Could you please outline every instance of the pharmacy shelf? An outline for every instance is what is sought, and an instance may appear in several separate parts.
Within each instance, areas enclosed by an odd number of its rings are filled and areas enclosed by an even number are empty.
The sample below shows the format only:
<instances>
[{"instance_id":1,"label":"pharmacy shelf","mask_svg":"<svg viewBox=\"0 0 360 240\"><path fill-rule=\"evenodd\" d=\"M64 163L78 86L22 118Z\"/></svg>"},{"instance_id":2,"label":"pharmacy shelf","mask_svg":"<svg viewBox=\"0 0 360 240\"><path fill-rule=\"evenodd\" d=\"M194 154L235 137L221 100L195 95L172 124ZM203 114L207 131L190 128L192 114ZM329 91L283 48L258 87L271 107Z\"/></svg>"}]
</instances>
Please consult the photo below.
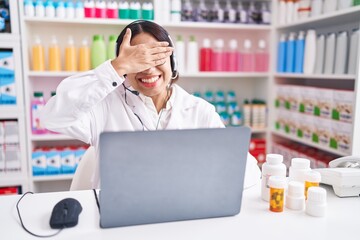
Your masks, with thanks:
<instances>
[{"instance_id":1,"label":"pharmacy shelf","mask_svg":"<svg viewBox=\"0 0 360 240\"><path fill-rule=\"evenodd\" d=\"M18 109L20 108L17 106L10 106L0 105L0 119L12 119L19 118L19 117L24 115L22 109Z\"/></svg>"},{"instance_id":2,"label":"pharmacy shelf","mask_svg":"<svg viewBox=\"0 0 360 240\"><path fill-rule=\"evenodd\" d=\"M41 134L37 135L31 135L31 140L34 141L54 141L71 140L75 140L75 139L69 136L60 134L46 134L40 135Z\"/></svg>"},{"instance_id":3,"label":"pharmacy shelf","mask_svg":"<svg viewBox=\"0 0 360 240\"><path fill-rule=\"evenodd\" d=\"M198 73L188 73L182 74L181 73L180 78L265 78L269 77L269 73L246 72L200 72ZM29 77L36 78L65 78L75 74L79 73L81 72L74 72L58 71L60 72L52 71L30 71L28 75Z\"/></svg>"},{"instance_id":4,"label":"pharmacy shelf","mask_svg":"<svg viewBox=\"0 0 360 240\"><path fill-rule=\"evenodd\" d=\"M313 29L330 26L335 25L337 25L341 23L346 23L353 22L360 18L360 6L354 6L349 8L341 10L340 10L330 13L323 14L319 16L313 17L308 18L294 23L277 25L279 26L275 27L280 30L301 29L305 29L303 28L309 29L309 28Z\"/></svg>"},{"instance_id":5,"label":"pharmacy shelf","mask_svg":"<svg viewBox=\"0 0 360 240\"><path fill-rule=\"evenodd\" d=\"M267 133L267 128L260 129L254 128L252 128L251 131L252 134L263 134Z\"/></svg>"},{"instance_id":6,"label":"pharmacy shelf","mask_svg":"<svg viewBox=\"0 0 360 240\"><path fill-rule=\"evenodd\" d=\"M160 24L164 27L170 29L176 29L187 28L185 29L193 28L201 30L214 29L222 29L227 30L231 29L238 30L244 29L243 30L257 31L262 30L270 31L272 26L268 25L242 24L220 23L195 22L180 22L178 23L166 23ZM135 20L111 19L92 18L76 19L64 19L50 18L42 17L44 18L36 17L24 17L24 21L29 24L36 24L40 23L49 24L68 24L75 25L73 24L88 25L98 25L121 26L125 26L134 21Z\"/></svg>"},{"instance_id":7,"label":"pharmacy shelf","mask_svg":"<svg viewBox=\"0 0 360 240\"><path fill-rule=\"evenodd\" d=\"M73 176L73 174L60 174L58 175L49 175L37 176L33 176L33 181L36 182L56 181L71 180L72 180Z\"/></svg>"},{"instance_id":8,"label":"pharmacy shelf","mask_svg":"<svg viewBox=\"0 0 360 240\"><path fill-rule=\"evenodd\" d=\"M300 138L273 130L272 129L271 133L277 136L284 138L300 143L316 148L327 152L335 154L341 156L345 156L350 155L343 152L318 144L300 139Z\"/></svg>"},{"instance_id":9,"label":"pharmacy shelf","mask_svg":"<svg viewBox=\"0 0 360 240\"><path fill-rule=\"evenodd\" d=\"M20 35L18 34L4 33L0 33L0 41L5 42L9 42L20 41Z\"/></svg>"},{"instance_id":10,"label":"pharmacy shelf","mask_svg":"<svg viewBox=\"0 0 360 240\"><path fill-rule=\"evenodd\" d=\"M26 177L25 179L22 173L5 173L7 174L2 174L0 177L0 187L20 186L24 186L24 185L27 181Z\"/></svg>"},{"instance_id":11,"label":"pharmacy shelf","mask_svg":"<svg viewBox=\"0 0 360 240\"><path fill-rule=\"evenodd\" d=\"M333 75L327 74L301 74L283 73L274 74L274 77L279 78L283 78L292 79L290 78L299 79L320 79L339 80L354 80L356 79L356 75L344 74L340 75L332 74Z\"/></svg>"}]
</instances>

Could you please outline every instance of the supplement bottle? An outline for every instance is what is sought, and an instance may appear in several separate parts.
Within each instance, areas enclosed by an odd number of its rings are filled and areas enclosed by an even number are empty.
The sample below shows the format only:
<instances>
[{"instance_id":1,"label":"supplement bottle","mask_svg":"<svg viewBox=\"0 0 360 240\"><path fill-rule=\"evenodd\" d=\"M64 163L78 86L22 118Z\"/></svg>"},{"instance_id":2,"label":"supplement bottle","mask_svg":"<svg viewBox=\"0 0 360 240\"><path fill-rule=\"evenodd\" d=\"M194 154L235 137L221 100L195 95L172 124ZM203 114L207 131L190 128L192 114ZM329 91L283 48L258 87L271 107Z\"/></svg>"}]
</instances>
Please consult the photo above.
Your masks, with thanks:
<instances>
[{"instance_id":1,"label":"supplement bottle","mask_svg":"<svg viewBox=\"0 0 360 240\"><path fill-rule=\"evenodd\" d=\"M283 211L284 203L284 195L286 184L286 177L284 176L270 176L269 181L268 181L270 189L269 204L269 210L273 212L281 212Z\"/></svg>"}]
</instances>

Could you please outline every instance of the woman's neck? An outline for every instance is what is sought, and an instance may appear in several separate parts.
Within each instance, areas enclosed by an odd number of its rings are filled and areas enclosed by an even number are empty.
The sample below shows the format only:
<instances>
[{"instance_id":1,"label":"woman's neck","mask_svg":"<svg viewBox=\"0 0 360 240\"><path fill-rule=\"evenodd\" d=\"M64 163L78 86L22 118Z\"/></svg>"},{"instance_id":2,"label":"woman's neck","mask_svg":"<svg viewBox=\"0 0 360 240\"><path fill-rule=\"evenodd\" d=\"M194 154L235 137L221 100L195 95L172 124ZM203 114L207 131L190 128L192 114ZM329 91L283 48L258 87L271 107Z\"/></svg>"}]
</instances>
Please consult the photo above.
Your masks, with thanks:
<instances>
[{"instance_id":1,"label":"woman's neck","mask_svg":"<svg viewBox=\"0 0 360 240\"><path fill-rule=\"evenodd\" d=\"M172 92L171 88L169 88L162 94L160 94L156 96L151 97L156 109L157 109L157 113L160 113L161 109L165 108L166 106L167 101L169 100Z\"/></svg>"}]
</instances>

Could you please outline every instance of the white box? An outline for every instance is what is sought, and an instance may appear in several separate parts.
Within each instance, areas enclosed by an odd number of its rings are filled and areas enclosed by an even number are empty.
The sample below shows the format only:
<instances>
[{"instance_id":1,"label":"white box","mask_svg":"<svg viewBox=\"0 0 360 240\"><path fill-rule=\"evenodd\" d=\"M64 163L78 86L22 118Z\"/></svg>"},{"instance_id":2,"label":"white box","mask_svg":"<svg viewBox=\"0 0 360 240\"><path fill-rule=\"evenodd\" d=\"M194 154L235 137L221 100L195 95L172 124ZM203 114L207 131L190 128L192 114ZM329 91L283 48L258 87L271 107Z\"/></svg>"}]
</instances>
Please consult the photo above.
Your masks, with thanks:
<instances>
[{"instance_id":1,"label":"white box","mask_svg":"<svg viewBox=\"0 0 360 240\"><path fill-rule=\"evenodd\" d=\"M46 156L45 152L39 149L32 152L32 168L33 176L42 175L44 175L46 172L47 163L46 162Z\"/></svg>"},{"instance_id":2,"label":"white box","mask_svg":"<svg viewBox=\"0 0 360 240\"><path fill-rule=\"evenodd\" d=\"M330 139L332 135L332 131L331 124L332 120L320 118L317 118L314 125L315 125L314 131L313 134L313 142L326 147L330 147Z\"/></svg>"},{"instance_id":3,"label":"white box","mask_svg":"<svg viewBox=\"0 0 360 240\"><path fill-rule=\"evenodd\" d=\"M19 133L18 122L16 121L5 121L4 124L5 140L5 144L15 144L19 143Z\"/></svg>"},{"instance_id":4,"label":"white box","mask_svg":"<svg viewBox=\"0 0 360 240\"><path fill-rule=\"evenodd\" d=\"M5 143L5 135L4 126L4 122L0 121L0 145L6 144Z\"/></svg>"},{"instance_id":5,"label":"white box","mask_svg":"<svg viewBox=\"0 0 360 240\"><path fill-rule=\"evenodd\" d=\"M332 119L352 123L353 121L353 115L354 107L355 95L353 91L338 90L334 90L333 93L333 102Z\"/></svg>"},{"instance_id":6,"label":"white box","mask_svg":"<svg viewBox=\"0 0 360 240\"><path fill-rule=\"evenodd\" d=\"M333 94L334 90L330 89L325 89L319 88L317 89L318 93L316 97L315 115L321 117L329 119L331 119L331 114L333 107Z\"/></svg>"},{"instance_id":7,"label":"white box","mask_svg":"<svg viewBox=\"0 0 360 240\"><path fill-rule=\"evenodd\" d=\"M76 168L75 154L73 150L71 149L64 149L64 150L60 152L61 162L61 172L64 173L74 173Z\"/></svg>"},{"instance_id":8,"label":"white box","mask_svg":"<svg viewBox=\"0 0 360 240\"><path fill-rule=\"evenodd\" d=\"M0 143L0 173L3 173L5 170L5 156L4 149L4 145L1 145Z\"/></svg>"},{"instance_id":9,"label":"white box","mask_svg":"<svg viewBox=\"0 0 360 240\"><path fill-rule=\"evenodd\" d=\"M338 150L342 152L347 154L351 154L351 149L352 143L351 145L352 137L352 124L344 122L342 122L332 121L331 125L332 129L332 135L330 145L330 147Z\"/></svg>"},{"instance_id":10,"label":"white box","mask_svg":"<svg viewBox=\"0 0 360 240\"><path fill-rule=\"evenodd\" d=\"M310 115L314 115L314 110L316 99L317 94L317 90L315 88L311 87L299 87L300 91L300 104L299 108L301 113L304 113Z\"/></svg>"},{"instance_id":11,"label":"white box","mask_svg":"<svg viewBox=\"0 0 360 240\"><path fill-rule=\"evenodd\" d=\"M302 87L296 86L292 86L288 88L288 108L290 111L299 112L301 95L301 91Z\"/></svg>"},{"instance_id":12,"label":"white box","mask_svg":"<svg viewBox=\"0 0 360 240\"><path fill-rule=\"evenodd\" d=\"M47 165L46 170L46 174L59 174L61 171L61 162L60 151L59 151L55 149L50 149L52 150L46 151L46 163Z\"/></svg>"},{"instance_id":13,"label":"white box","mask_svg":"<svg viewBox=\"0 0 360 240\"><path fill-rule=\"evenodd\" d=\"M14 144L10 145L5 145L5 170L6 172L21 171L21 162L19 146L18 144Z\"/></svg>"}]
</instances>

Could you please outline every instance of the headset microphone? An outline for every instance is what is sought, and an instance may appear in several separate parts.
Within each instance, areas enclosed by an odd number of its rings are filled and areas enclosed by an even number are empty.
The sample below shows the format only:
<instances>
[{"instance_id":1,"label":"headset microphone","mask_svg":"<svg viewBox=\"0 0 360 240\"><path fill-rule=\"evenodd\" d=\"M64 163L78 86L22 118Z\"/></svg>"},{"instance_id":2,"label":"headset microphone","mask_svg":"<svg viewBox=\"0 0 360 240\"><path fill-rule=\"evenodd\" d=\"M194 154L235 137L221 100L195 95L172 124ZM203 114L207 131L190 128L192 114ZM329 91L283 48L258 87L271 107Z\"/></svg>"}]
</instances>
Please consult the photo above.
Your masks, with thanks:
<instances>
[{"instance_id":1,"label":"headset microphone","mask_svg":"<svg viewBox=\"0 0 360 240\"><path fill-rule=\"evenodd\" d=\"M132 90L127 87L123 84L122 84L125 89L133 94L137 96L139 95L139 92L135 90Z\"/></svg>"}]
</instances>

